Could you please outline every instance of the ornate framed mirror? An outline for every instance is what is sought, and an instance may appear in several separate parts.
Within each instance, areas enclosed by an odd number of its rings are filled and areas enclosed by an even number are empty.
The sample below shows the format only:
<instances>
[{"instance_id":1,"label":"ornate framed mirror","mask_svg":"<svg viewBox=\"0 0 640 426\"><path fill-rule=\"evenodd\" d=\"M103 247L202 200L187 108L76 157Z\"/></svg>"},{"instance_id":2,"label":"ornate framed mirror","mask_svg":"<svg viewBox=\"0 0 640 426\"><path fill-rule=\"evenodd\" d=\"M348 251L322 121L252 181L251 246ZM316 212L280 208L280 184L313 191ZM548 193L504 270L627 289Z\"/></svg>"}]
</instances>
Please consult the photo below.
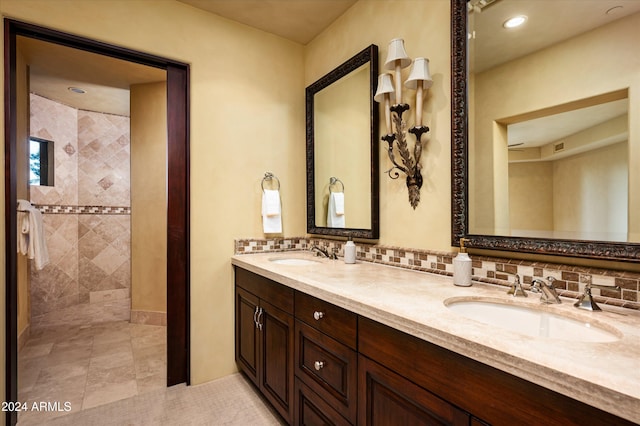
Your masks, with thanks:
<instances>
[{"instance_id":1,"label":"ornate framed mirror","mask_svg":"<svg viewBox=\"0 0 640 426\"><path fill-rule=\"evenodd\" d=\"M640 6L638 2L623 1L624 11L606 12L615 5L607 0L589 3L597 9L586 10L582 1L559 0L552 3L563 10L550 11L551 3L521 0L498 0L494 2L451 0L452 78L452 245L457 246L460 238L468 238L467 246L474 248L626 261L640 261L640 126L637 119L640 106L638 80L638 52L633 47L632 29L640 26ZM544 45L535 46L531 43L541 38L525 32L544 22L544 34L552 32L551 21L558 21L567 31L570 26L573 32ZM502 26L510 14L522 13L529 28L507 30ZM507 53L512 47L515 55L509 58L498 58L495 53ZM582 121L583 126L573 128L571 121ZM523 137L521 131L529 127L535 129ZM579 116L562 122L560 116ZM554 126L566 133L551 133Z\"/></svg>"},{"instance_id":2,"label":"ornate framed mirror","mask_svg":"<svg viewBox=\"0 0 640 426\"><path fill-rule=\"evenodd\" d=\"M379 237L379 189L378 106L373 101L378 71L378 47L372 44L306 88L307 233L374 239Z\"/></svg>"}]
</instances>

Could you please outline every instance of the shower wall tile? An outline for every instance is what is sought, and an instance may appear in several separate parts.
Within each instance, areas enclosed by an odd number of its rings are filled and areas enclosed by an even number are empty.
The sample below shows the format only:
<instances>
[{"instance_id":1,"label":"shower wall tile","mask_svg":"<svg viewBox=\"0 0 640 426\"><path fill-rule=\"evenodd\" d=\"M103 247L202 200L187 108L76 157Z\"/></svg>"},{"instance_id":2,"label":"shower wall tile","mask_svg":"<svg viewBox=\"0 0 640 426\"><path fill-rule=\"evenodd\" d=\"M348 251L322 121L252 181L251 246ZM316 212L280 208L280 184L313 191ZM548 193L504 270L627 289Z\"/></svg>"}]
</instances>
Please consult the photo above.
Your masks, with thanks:
<instances>
[{"instance_id":1,"label":"shower wall tile","mask_svg":"<svg viewBox=\"0 0 640 426\"><path fill-rule=\"evenodd\" d=\"M31 271L31 298L32 316L38 316L51 311L78 303L79 296L78 279L78 248L77 243L78 215L43 215L43 222L50 260L49 264L39 271L32 264Z\"/></svg>"},{"instance_id":2,"label":"shower wall tile","mask_svg":"<svg viewBox=\"0 0 640 426\"><path fill-rule=\"evenodd\" d=\"M92 292L124 288L130 288L131 277L130 268L130 223L129 216L111 215L79 215L79 227L83 236L79 240L79 249L80 285Z\"/></svg>"},{"instance_id":3,"label":"shower wall tile","mask_svg":"<svg viewBox=\"0 0 640 426\"><path fill-rule=\"evenodd\" d=\"M78 137L77 130L78 110L31 93L30 98L30 135L55 142L54 143L55 175L55 186L30 186L30 195L32 203L39 204L78 204L78 169L77 165Z\"/></svg>"},{"instance_id":4,"label":"shower wall tile","mask_svg":"<svg viewBox=\"0 0 640 426\"><path fill-rule=\"evenodd\" d=\"M71 318L68 312L82 310L83 315L91 313L93 322L106 321L115 318L128 319L130 315L131 264L130 259L130 153L129 118L75 109L33 94L31 98L31 135L55 141L55 187L31 186L31 202L37 205L43 214L44 226L51 262L41 271L31 269L32 324L43 324L49 320L59 323ZM116 311L110 313L107 306L117 306Z\"/></svg>"},{"instance_id":5,"label":"shower wall tile","mask_svg":"<svg viewBox=\"0 0 640 426\"><path fill-rule=\"evenodd\" d=\"M78 114L78 146L79 150L78 167L78 203L84 205L119 206L130 206L130 151L129 118L125 117L80 110Z\"/></svg>"}]
</instances>

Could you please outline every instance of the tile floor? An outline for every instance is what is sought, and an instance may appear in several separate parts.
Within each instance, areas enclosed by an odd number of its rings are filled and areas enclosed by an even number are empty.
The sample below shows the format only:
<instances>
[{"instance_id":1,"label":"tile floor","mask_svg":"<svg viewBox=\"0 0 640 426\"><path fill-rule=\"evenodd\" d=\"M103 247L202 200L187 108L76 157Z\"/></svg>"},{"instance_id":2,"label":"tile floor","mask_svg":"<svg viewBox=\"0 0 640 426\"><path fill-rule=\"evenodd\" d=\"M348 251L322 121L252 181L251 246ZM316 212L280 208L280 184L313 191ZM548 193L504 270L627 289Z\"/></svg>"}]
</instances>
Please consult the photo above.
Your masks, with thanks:
<instances>
[{"instance_id":1,"label":"tile floor","mask_svg":"<svg viewBox=\"0 0 640 426\"><path fill-rule=\"evenodd\" d=\"M27 402L27 406L44 401L64 403L70 402L71 413L76 413L109 403L166 388L166 327L136 324L125 321L114 321L101 323L78 325L59 325L34 329L24 348L19 353L18 369L19 401ZM57 416L68 415L66 411L29 411L18 414L19 425L40 424Z\"/></svg>"},{"instance_id":2,"label":"tile floor","mask_svg":"<svg viewBox=\"0 0 640 426\"><path fill-rule=\"evenodd\" d=\"M178 385L168 388L153 390L136 396L40 422L26 423L30 425L63 426L181 426L207 426L218 425L241 426L284 426L285 424L281 419L258 394L251 383L239 372L204 384L193 386ZM18 426L23 426L23 422L19 422Z\"/></svg>"}]
</instances>

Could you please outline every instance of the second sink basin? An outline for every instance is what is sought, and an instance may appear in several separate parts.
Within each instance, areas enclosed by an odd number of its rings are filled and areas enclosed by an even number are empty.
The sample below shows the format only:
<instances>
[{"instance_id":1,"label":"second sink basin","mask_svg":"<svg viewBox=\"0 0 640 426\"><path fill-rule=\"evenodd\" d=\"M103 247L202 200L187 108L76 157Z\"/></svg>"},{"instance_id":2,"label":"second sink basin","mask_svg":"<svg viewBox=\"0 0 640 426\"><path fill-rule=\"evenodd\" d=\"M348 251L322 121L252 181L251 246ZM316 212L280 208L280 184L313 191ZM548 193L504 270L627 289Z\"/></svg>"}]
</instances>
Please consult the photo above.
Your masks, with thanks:
<instances>
[{"instance_id":1,"label":"second sink basin","mask_svg":"<svg viewBox=\"0 0 640 426\"><path fill-rule=\"evenodd\" d=\"M494 300L467 300L454 298L445 300L445 304L450 310L470 319L478 321L489 325L506 329L529 336L556 339L568 341L591 342L610 342L618 340L622 335L614 329L598 324L591 320L585 321L576 319L527 306L504 303Z\"/></svg>"}]
</instances>

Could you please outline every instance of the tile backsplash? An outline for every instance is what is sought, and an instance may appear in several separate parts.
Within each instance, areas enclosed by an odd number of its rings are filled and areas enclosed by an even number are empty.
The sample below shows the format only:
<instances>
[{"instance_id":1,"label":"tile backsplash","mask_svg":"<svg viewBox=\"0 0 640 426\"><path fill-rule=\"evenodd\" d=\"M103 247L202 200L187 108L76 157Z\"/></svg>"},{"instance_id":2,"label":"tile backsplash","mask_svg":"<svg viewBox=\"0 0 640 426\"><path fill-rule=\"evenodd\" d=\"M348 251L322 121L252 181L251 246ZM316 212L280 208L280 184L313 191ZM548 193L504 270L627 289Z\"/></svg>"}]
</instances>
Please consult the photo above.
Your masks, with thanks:
<instances>
[{"instance_id":1,"label":"tile backsplash","mask_svg":"<svg viewBox=\"0 0 640 426\"><path fill-rule=\"evenodd\" d=\"M531 283L534 278L553 276L556 280L554 284L562 296L576 298L582 294L585 285L590 279L593 284L612 286L618 286L620 290L592 288L592 294L597 302L631 309L640 310L640 273L551 263L472 255L473 265L473 280L508 287L512 281L514 274L518 274L525 285ZM384 246L357 242L357 260L384 264L392 266L451 276L453 275L453 259L457 253ZM315 244L339 255L343 255L344 241L316 238L295 237L291 238L257 239L239 239L235 241L235 254L243 254L300 250L306 250Z\"/></svg>"}]
</instances>

